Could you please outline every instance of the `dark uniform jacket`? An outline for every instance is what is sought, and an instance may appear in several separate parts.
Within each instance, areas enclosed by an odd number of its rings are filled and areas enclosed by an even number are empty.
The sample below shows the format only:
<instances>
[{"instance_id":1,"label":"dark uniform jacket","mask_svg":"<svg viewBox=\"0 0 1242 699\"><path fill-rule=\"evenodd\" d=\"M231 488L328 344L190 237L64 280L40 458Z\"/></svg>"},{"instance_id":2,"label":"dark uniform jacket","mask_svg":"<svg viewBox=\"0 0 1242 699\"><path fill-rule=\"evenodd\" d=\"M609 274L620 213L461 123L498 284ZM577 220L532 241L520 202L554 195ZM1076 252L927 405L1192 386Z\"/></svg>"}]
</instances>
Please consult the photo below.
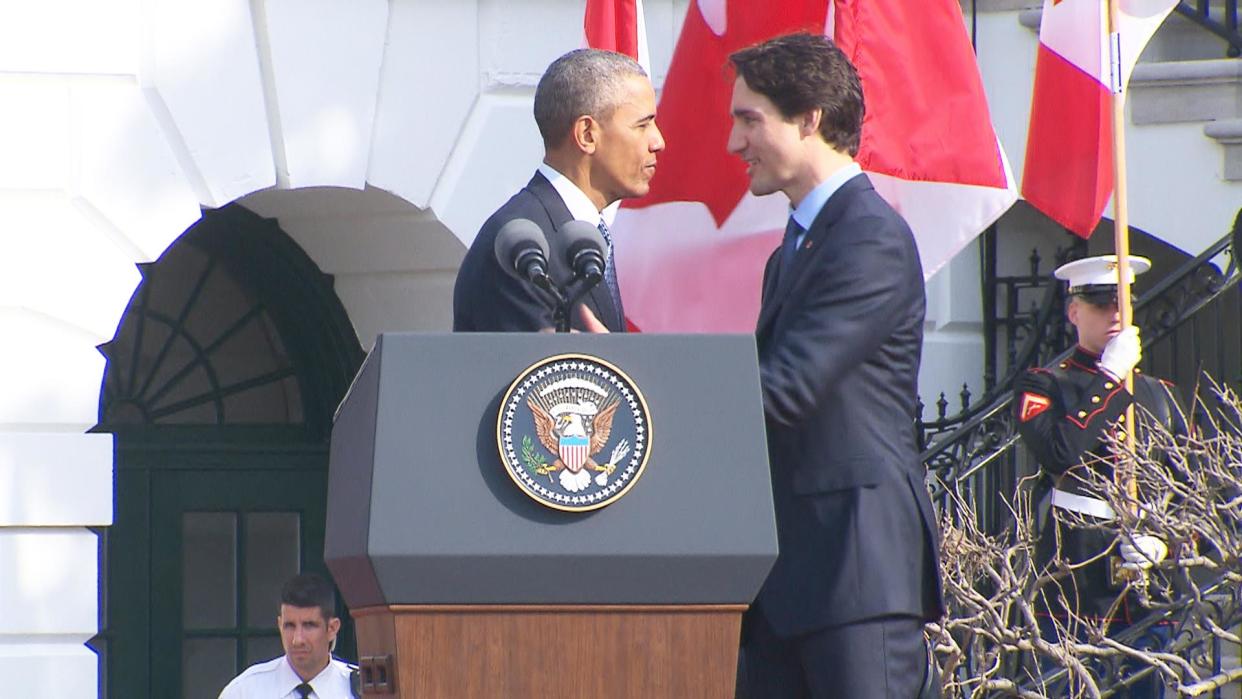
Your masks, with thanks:
<instances>
[{"instance_id":1,"label":"dark uniform jacket","mask_svg":"<svg viewBox=\"0 0 1242 699\"><path fill-rule=\"evenodd\" d=\"M1041 465L1041 476L1034 496L1039 537L1035 559L1040 566L1052 560L1057 538L1051 527L1060 527L1063 559L1070 563L1088 560L1110 547L1114 538L1109 533L1061 526L1051 512L1051 489L1098 498L1082 489L1074 473L1084 467L1083 458L1091 454L1113 461L1105 440L1110 429L1120 438L1124 438L1126 409L1134 400L1165 428L1179 435L1188 433L1183 414L1168 384L1136 372L1133 398L1122 383L1097 369L1098 356L1078 346L1070 358L1051 369L1033 368L1019 376L1015 384L1014 406L1019 435ZM1107 557L1078 571L1072 583L1062 583L1067 596L1083 616L1102 617L1116 598L1118 589L1110 584Z\"/></svg>"},{"instance_id":2,"label":"dark uniform jacket","mask_svg":"<svg viewBox=\"0 0 1242 699\"><path fill-rule=\"evenodd\" d=\"M780 554L750 613L762 615L779 637L896 614L934 620L942 613L938 556L938 532L913 429L925 307L922 267L910 228L861 174L847 181L829 198L811 225L789 269L779 270L779 251L768 260L756 333Z\"/></svg>"},{"instance_id":3,"label":"dark uniform jacket","mask_svg":"<svg viewBox=\"0 0 1242 699\"><path fill-rule=\"evenodd\" d=\"M564 259L564 247L558 229L573 218L570 211L552 184L537 171L528 184L499 209L484 223L459 268L453 295L453 330L458 331L538 331L555 327L553 319L554 299L541 289L506 272L497 261L494 252L495 237L502 226L512 220L522 218L531 220L541 228L549 243L549 274L557 283L566 284L573 276ZM625 324L614 304L606 286L600 283L581 300L611 332L625 332ZM585 330L577 313L571 309L572 327Z\"/></svg>"}]
</instances>

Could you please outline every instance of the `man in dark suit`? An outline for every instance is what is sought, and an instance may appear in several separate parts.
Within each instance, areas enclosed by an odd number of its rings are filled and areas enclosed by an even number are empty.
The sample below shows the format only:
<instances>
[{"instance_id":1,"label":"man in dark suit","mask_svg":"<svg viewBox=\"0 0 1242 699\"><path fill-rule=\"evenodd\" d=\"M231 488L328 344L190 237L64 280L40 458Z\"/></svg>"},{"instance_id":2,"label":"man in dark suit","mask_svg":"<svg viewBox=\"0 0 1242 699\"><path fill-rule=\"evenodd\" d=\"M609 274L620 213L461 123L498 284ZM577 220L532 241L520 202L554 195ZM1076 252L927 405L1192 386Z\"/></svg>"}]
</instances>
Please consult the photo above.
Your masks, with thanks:
<instances>
[{"instance_id":1,"label":"man in dark suit","mask_svg":"<svg viewBox=\"0 0 1242 699\"><path fill-rule=\"evenodd\" d=\"M879 196L852 157L858 152L864 106L858 74L843 53L826 37L797 34L773 39L729 56L737 75L731 105L733 124L727 148L746 162L752 194L786 193L793 207L783 243L766 263L757 338L780 555L743 624L744 692L749 698L806 697L916 697L929 673L922 624L942 615L937 526L916 445L913 425L925 306L921 263L908 224Z\"/></svg>"},{"instance_id":2,"label":"man in dark suit","mask_svg":"<svg viewBox=\"0 0 1242 699\"><path fill-rule=\"evenodd\" d=\"M645 195L655 171L657 154L665 145L655 121L656 99L650 82L640 64L623 54L583 48L566 54L552 63L541 78L534 99L534 115L546 148L544 160L528 184L486 221L473 242L459 270L454 291L454 331L540 331L552 328L555 302L551 295L507 273L494 258L493 247L497 233L504 224L515 219L529 219L538 225L548 239L550 250L550 275L561 284L573 277L561 254L560 227L574 218L599 226L607 245L604 280L584 298L582 305L572 313L574 328L596 327L596 320L610 331L625 331L624 314L613 262L612 240L603 211L619 199Z\"/></svg>"}]
</instances>

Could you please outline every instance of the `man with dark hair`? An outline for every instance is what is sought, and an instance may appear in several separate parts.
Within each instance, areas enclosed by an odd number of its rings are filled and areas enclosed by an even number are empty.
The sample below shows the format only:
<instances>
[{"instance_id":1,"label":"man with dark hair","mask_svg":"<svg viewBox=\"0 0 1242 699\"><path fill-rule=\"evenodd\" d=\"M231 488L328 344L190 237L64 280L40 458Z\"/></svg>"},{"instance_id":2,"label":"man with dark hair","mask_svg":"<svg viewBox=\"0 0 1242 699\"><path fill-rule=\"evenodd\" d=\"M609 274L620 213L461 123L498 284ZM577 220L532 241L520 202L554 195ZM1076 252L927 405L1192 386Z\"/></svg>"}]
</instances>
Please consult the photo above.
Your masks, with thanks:
<instances>
[{"instance_id":1,"label":"man with dark hair","mask_svg":"<svg viewBox=\"0 0 1242 699\"><path fill-rule=\"evenodd\" d=\"M277 622L285 655L250 667L228 684L220 694L221 699L349 699L354 696L351 686L352 666L330 655L340 628L340 620L335 613L336 597L332 583L313 573L303 573L287 581L282 588L280 611Z\"/></svg>"},{"instance_id":2,"label":"man with dark hair","mask_svg":"<svg viewBox=\"0 0 1242 699\"><path fill-rule=\"evenodd\" d=\"M752 194L785 193L792 208L783 242L767 262L756 334L780 552L772 571L743 622L743 672L747 698L788 697L912 698L930 684L929 660L922 632L924 622L942 615L937 527L915 442L913 426L925 307L921 262L908 224L876 192L853 158L858 150L865 107L857 72L841 51L824 36L799 34L775 38L729 56L736 75L731 106L733 124L727 148L745 161Z\"/></svg>"},{"instance_id":3,"label":"man with dark hair","mask_svg":"<svg viewBox=\"0 0 1242 699\"><path fill-rule=\"evenodd\" d=\"M549 274L563 284L573 276L556 251L561 250L559 228L571 220L582 220L599 227L607 246L604 279L581 303L591 314L572 313L575 328L594 327L596 319L612 332L625 330L624 314L615 271L612 240L604 210L619 199L646 195L664 141L655 122L656 99L646 73L636 61L619 53L582 48L561 56L548 67L536 88L533 113L544 142L545 158L530 182L484 223L461 264L454 289L454 331L538 331L552 328L555 302L551 295L507 273L496 260L493 252L496 235L503 225L515 219L530 219L542 229L552 251Z\"/></svg>"}]
</instances>

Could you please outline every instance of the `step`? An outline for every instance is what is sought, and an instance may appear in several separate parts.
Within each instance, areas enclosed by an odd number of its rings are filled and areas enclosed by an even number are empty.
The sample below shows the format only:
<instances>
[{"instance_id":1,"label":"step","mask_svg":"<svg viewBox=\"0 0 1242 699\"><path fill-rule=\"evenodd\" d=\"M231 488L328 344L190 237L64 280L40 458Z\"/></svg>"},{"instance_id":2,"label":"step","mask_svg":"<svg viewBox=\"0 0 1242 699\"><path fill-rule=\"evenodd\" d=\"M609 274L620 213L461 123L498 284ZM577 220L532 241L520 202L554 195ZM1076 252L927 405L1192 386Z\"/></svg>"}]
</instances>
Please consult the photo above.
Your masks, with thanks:
<instances>
[{"instance_id":1,"label":"step","mask_svg":"<svg viewBox=\"0 0 1242 699\"><path fill-rule=\"evenodd\" d=\"M1210 122L1203 127L1205 135L1214 139L1220 143L1224 151L1222 177L1229 181L1242 181L1242 119L1227 119Z\"/></svg>"},{"instance_id":2,"label":"step","mask_svg":"<svg viewBox=\"0 0 1242 699\"><path fill-rule=\"evenodd\" d=\"M1215 59L1153 63L1140 63L1135 69L1129 84L1129 97L1131 122L1138 125L1224 120L1242 117L1242 59Z\"/></svg>"}]
</instances>

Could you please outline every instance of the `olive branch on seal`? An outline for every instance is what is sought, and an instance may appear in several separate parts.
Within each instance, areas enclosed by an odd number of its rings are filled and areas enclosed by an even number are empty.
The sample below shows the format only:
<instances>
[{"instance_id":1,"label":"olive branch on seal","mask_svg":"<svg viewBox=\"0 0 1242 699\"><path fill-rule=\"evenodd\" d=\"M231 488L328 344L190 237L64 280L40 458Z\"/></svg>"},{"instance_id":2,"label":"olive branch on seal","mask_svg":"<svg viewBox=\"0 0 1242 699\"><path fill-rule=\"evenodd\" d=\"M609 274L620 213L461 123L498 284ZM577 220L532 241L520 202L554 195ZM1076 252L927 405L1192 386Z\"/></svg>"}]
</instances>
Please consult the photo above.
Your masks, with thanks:
<instances>
[{"instance_id":1,"label":"olive branch on seal","mask_svg":"<svg viewBox=\"0 0 1242 699\"><path fill-rule=\"evenodd\" d=\"M525 435L522 439L521 452L520 457L525 467L532 476L538 476L538 469L547 464L547 459L540 451L535 448L533 441L529 435ZM551 482L551 476L549 472L549 478Z\"/></svg>"}]
</instances>

